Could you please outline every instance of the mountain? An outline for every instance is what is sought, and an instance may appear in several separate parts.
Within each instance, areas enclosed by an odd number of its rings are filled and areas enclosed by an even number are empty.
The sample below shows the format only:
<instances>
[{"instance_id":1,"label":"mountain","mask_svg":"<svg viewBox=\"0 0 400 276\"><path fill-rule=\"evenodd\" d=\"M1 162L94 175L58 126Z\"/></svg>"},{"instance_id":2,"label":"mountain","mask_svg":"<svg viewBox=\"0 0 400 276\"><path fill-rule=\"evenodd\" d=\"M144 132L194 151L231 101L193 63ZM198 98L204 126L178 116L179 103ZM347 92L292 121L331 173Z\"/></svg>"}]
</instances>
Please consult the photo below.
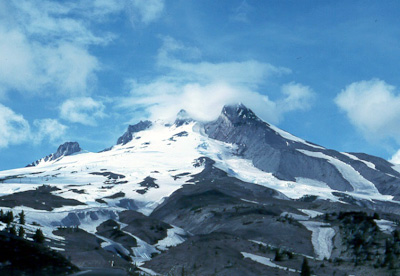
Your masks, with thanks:
<instances>
[{"instance_id":1,"label":"mountain","mask_svg":"<svg viewBox=\"0 0 400 276\"><path fill-rule=\"evenodd\" d=\"M127 130L122 136L118 138L117 145L122 144L124 145L125 144L129 142L133 139L133 135L138 132L142 131L150 127L153 124L149 121L140 121L140 122L134 125L129 125L129 126Z\"/></svg>"},{"instance_id":2,"label":"mountain","mask_svg":"<svg viewBox=\"0 0 400 276\"><path fill-rule=\"evenodd\" d=\"M358 272L390 275L395 272L400 261L399 211L400 181L400 168L380 158L361 153L342 153L305 141L261 120L254 112L242 104L225 106L217 119L211 122L197 122L184 110L179 112L174 123L142 121L130 126L113 147L99 153L83 152L77 143L67 143L60 146L57 152L35 162L29 167L0 172L0 205L4 211L25 212L28 238L38 228L42 229L50 247L69 257L72 263L82 269L86 267L109 268L111 263L122 269L137 270L150 274L207 275L298 275L305 257L316 275L349 275Z\"/></svg>"},{"instance_id":3,"label":"mountain","mask_svg":"<svg viewBox=\"0 0 400 276\"><path fill-rule=\"evenodd\" d=\"M333 190L354 192L369 195L380 193L384 195L391 195L398 200L400 195L400 173L393 168L393 164L378 158L373 158L365 154L358 154L341 153L307 142L282 131L262 121L249 109L242 105L226 106L217 120L205 125L205 132L211 138L224 142L238 145L238 154L244 158L250 159L255 167L263 171L271 173L280 180L295 181L303 178L319 181L325 183Z\"/></svg>"},{"instance_id":4,"label":"mountain","mask_svg":"<svg viewBox=\"0 0 400 276\"><path fill-rule=\"evenodd\" d=\"M54 153L50 154L45 157L35 161L27 166L27 167L36 166L45 163L53 161L56 161L61 158L65 156L73 155L73 154L81 152L82 150L77 142L66 142L58 147L57 151Z\"/></svg>"}]
</instances>

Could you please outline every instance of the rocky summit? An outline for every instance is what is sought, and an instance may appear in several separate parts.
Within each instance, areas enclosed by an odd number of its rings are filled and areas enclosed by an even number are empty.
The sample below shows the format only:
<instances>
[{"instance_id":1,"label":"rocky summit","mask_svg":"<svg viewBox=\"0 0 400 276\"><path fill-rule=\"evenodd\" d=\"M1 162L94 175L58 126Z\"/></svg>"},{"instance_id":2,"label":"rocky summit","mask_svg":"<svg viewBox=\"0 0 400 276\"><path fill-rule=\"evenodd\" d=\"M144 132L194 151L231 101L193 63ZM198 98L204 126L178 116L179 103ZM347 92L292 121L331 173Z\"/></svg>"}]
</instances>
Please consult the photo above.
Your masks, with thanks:
<instances>
[{"instance_id":1,"label":"rocky summit","mask_svg":"<svg viewBox=\"0 0 400 276\"><path fill-rule=\"evenodd\" d=\"M216 120L209 122L200 122L191 118L190 111L181 110L173 124L160 121L142 121L129 127L113 147L97 153L83 151L77 142L69 142L60 146L56 152L34 162L27 167L0 172L0 209L1 227L12 234L21 227L25 230L20 239L38 241L38 230L44 235L40 245L58 253L71 262L72 272L79 268L86 273L104 272L119 275L280 275L393 275L400 272L400 167L380 158L363 153L339 152L304 140L261 120L253 111L242 104L225 106ZM5 260L0 272L12 270L12 264Z\"/></svg>"}]
</instances>

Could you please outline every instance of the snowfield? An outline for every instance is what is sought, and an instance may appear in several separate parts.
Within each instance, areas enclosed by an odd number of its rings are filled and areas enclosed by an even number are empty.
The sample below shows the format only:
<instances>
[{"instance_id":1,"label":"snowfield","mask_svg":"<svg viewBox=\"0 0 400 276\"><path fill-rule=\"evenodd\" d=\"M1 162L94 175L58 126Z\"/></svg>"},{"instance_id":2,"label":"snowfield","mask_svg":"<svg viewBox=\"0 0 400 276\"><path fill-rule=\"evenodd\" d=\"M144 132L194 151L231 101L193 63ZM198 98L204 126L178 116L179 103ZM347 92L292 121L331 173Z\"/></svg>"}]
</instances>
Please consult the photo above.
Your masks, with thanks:
<instances>
[{"instance_id":1,"label":"snowfield","mask_svg":"<svg viewBox=\"0 0 400 276\"><path fill-rule=\"evenodd\" d=\"M373 195L380 194L373 183L362 177L360 173L356 171L353 167L333 157L324 154L320 152L314 152L306 150L302 150L298 149L298 151L304 154L309 156L318 158L325 159L337 168L342 175L354 188L354 192L369 195Z\"/></svg>"},{"instance_id":2,"label":"snowfield","mask_svg":"<svg viewBox=\"0 0 400 276\"><path fill-rule=\"evenodd\" d=\"M333 243L332 240L335 234L334 229L330 227L326 227L330 224L320 222L310 221L300 221L308 230L312 232L312 242L314 249L315 254L317 257L317 259L323 260L324 258L329 259L331 255L333 247Z\"/></svg>"}]
</instances>

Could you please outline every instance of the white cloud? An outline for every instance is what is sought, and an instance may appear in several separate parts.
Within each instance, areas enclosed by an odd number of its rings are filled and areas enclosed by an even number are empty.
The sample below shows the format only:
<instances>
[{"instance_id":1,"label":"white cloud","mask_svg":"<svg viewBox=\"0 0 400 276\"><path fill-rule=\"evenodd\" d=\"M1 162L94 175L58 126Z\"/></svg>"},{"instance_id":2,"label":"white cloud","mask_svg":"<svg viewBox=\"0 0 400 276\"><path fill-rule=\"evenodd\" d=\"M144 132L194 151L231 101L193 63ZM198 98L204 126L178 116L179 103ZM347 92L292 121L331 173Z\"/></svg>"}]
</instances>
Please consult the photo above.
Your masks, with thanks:
<instances>
[{"instance_id":1,"label":"white cloud","mask_svg":"<svg viewBox=\"0 0 400 276\"><path fill-rule=\"evenodd\" d=\"M32 49L28 43L25 36L20 32L16 30L8 30L0 25L0 93L5 94L8 89L14 89L27 90L36 89L43 84L43 80L34 64L34 56L32 52Z\"/></svg>"},{"instance_id":2,"label":"white cloud","mask_svg":"<svg viewBox=\"0 0 400 276\"><path fill-rule=\"evenodd\" d=\"M400 164L400 150L398 150L389 160L389 162L391 162L395 164Z\"/></svg>"},{"instance_id":3,"label":"white cloud","mask_svg":"<svg viewBox=\"0 0 400 276\"><path fill-rule=\"evenodd\" d=\"M279 102L280 106L280 109L286 112L296 110L304 110L309 109L315 96L315 95L311 88L307 86L297 83L292 82L282 86L281 89L282 94L286 96L283 100Z\"/></svg>"},{"instance_id":4,"label":"white cloud","mask_svg":"<svg viewBox=\"0 0 400 276\"><path fill-rule=\"evenodd\" d=\"M88 51L89 46L96 45L103 45L109 43L114 38L111 34L92 29L91 24L122 10L123 6L120 1L109 1L108 4L101 0L86 2L66 2L13 0L15 1L1 1L0 9L0 95L5 94L12 90L22 93L32 93L41 94L50 92L65 95L85 95L89 93L89 88L95 79L95 72L101 69L101 65L97 58Z\"/></svg>"},{"instance_id":5,"label":"white cloud","mask_svg":"<svg viewBox=\"0 0 400 276\"><path fill-rule=\"evenodd\" d=\"M185 62L175 57L174 54L184 54L185 57L192 56L199 56L198 49L191 47L187 47L170 37L163 37L163 44L158 53L158 65L170 70L169 77L175 79L175 81L184 79L185 82L191 81L200 83L219 82L221 81L248 87L255 87L265 81L272 76L287 74L291 72L288 68L274 66L268 63L265 63L254 60L238 61L213 63L204 61L200 62Z\"/></svg>"},{"instance_id":6,"label":"white cloud","mask_svg":"<svg viewBox=\"0 0 400 276\"><path fill-rule=\"evenodd\" d=\"M128 4L132 24L136 24L139 21L145 23L143 24L148 24L158 19L161 15L164 9L164 0L129 0Z\"/></svg>"},{"instance_id":7,"label":"white cloud","mask_svg":"<svg viewBox=\"0 0 400 276\"><path fill-rule=\"evenodd\" d=\"M276 112L276 105L265 96L259 94L242 88L235 87L226 83L211 83L207 85L202 85L198 83L182 84L159 80L156 81L148 84L140 84L136 82L132 82L132 97L128 100L126 100L120 105L127 108L133 105L141 106L145 107L153 119L162 119L173 120L180 109L184 109L188 111L193 118L205 121L215 119L219 114L222 108L226 104L231 104L241 102L259 110L263 110L263 114L268 116L271 120L275 121L279 120Z\"/></svg>"},{"instance_id":8,"label":"white cloud","mask_svg":"<svg viewBox=\"0 0 400 276\"><path fill-rule=\"evenodd\" d=\"M175 56L183 53L183 58L193 60L200 56L197 49L192 47L187 47L170 37L164 37L164 44L158 52L158 65L167 72L162 76L146 82L140 82L134 79L130 81L131 96L122 100L119 106L128 109L134 107L144 109L152 119L174 119L178 111L183 108L194 118L205 121L215 119L220 113L223 105L241 102L251 108L264 119L272 123L278 123L282 120L285 113L296 110L306 110L309 106L314 94L310 88L296 83L290 83L282 86L281 97L276 100L272 100L267 96L257 91L260 85L266 83L273 77L289 73L290 69L277 67L268 63L264 63L253 60L214 63L208 62L184 61Z\"/></svg>"},{"instance_id":9,"label":"white cloud","mask_svg":"<svg viewBox=\"0 0 400 276\"><path fill-rule=\"evenodd\" d=\"M294 110L304 110L309 106L308 102L314 94L308 89L306 95L299 95L294 98L292 94L286 95L277 101L270 100L268 96L259 93L255 91L223 82L214 82L204 85L198 83L180 84L160 79L148 84L140 84L136 82L132 82L132 92L133 96L129 99L125 99L121 106L127 108L134 105L144 107L150 114L152 119L160 119L173 120L180 109L184 109L194 118L200 120L207 121L215 119L220 113L224 105L229 104L233 104L241 102L250 108L264 119L272 123L279 123L282 119L285 113ZM299 104L304 102L304 105Z\"/></svg>"},{"instance_id":10,"label":"white cloud","mask_svg":"<svg viewBox=\"0 0 400 276\"><path fill-rule=\"evenodd\" d=\"M54 143L61 142L63 138L65 138L66 131L68 127L60 123L56 119L52 119L47 118L47 119L34 120L33 124L36 128L35 133L33 136L33 140L35 143L39 143L43 141L44 139L48 139L51 143Z\"/></svg>"},{"instance_id":11,"label":"white cloud","mask_svg":"<svg viewBox=\"0 0 400 276\"><path fill-rule=\"evenodd\" d=\"M29 123L25 120L23 116L19 114L17 114L12 110L4 105L0 104L0 148L4 148L12 144L19 144L29 140L30 136L30 128Z\"/></svg>"},{"instance_id":12,"label":"white cloud","mask_svg":"<svg viewBox=\"0 0 400 276\"><path fill-rule=\"evenodd\" d=\"M30 142L37 144L41 143L44 140L48 139L51 143L60 142L65 135L68 126L66 126L60 123L55 119L51 119L47 118L33 121L33 129L27 120L20 114L15 113L12 109L1 104L0 105L0 148L5 148L11 145L15 145Z\"/></svg>"},{"instance_id":13,"label":"white cloud","mask_svg":"<svg viewBox=\"0 0 400 276\"><path fill-rule=\"evenodd\" d=\"M99 101L95 101L95 100L89 97L81 97L77 98L67 99L60 107L60 116L65 120L75 123L79 123L85 125L94 126L97 124L96 121L97 119L102 118L106 116L104 112L105 107L103 103Z\"/></svg>"},{"instance_id":14,"label":"white cloud","mask_svg":"<svg viewBox=\"0 0 400 276\"><path fill-rule=\"evenodd\" d=\"M335 103L345 112L351 123L361 131L367 139L372 139L393 138L400 143L400 97L396 92L396 88L379 79L374 79L367 81L355 82L346 87L335 99Z\"/></svg>"}]
</instances>

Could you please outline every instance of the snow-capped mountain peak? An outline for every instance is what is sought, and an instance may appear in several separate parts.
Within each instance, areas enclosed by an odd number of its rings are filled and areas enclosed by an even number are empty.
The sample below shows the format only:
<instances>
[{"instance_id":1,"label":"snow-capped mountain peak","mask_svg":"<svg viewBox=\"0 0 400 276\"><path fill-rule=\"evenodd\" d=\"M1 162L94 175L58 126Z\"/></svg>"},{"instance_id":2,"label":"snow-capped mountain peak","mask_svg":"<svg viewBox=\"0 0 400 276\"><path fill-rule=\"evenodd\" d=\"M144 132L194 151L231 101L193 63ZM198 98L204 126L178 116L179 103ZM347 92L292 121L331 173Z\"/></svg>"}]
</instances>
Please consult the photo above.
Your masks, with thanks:
<instances>
[{"instance_id":1,"label":"snow-capped mountain peak","mask_svg":"<svg viewBox=\"0 0 400 276\"><path fill-rule=\"evenodd\" d=\"M222 110L221 115L225 116L234 123L242 122L257 121L261 121L252 110L248 108L244 105L241 103L233 105L225 105Z\"/></svg>"},{"instance_id":2,"label":"snow-capped mountain peak","mask_svg":"<svg viewBox=\"0 0 400 276\"><path fill-rule=\"evenodd\" d=\"M129 125L127 130L122 136L118 138L117 143L117 145L121 144L125 144L132 140L133 138L133 134L144 130L152 126L152 122L145 120L146 121L141 121L138 123L133 125Z\"/></svg>"},{"instance_id":3,"label":"snow-capped mountain peak","mask_svg":"<svg viewBox=\"0 0 400 276\"><path fill-rule=\"evenodd\" d=\"M43 163L48 162L54 161L65 156L69 156L78 153L82 151L78 142L65 142L65 143L59 146L56 152L49 155L32 163L28 165L28 167L32 166L36 166Z\"/></svg>"},{"instance_id":4,"label":"snow-capped mountain peak","mask_svg":"<svg viewBox=\"0 0 400 276\"><path fill-rule=\"evenodd\" d=\"M194 121L191 117L186 110L182 109L178 112L178 113L175 120L174 125L176 125L178 127L191 122L195 122Z\"/></svg>"}]
</instances>

